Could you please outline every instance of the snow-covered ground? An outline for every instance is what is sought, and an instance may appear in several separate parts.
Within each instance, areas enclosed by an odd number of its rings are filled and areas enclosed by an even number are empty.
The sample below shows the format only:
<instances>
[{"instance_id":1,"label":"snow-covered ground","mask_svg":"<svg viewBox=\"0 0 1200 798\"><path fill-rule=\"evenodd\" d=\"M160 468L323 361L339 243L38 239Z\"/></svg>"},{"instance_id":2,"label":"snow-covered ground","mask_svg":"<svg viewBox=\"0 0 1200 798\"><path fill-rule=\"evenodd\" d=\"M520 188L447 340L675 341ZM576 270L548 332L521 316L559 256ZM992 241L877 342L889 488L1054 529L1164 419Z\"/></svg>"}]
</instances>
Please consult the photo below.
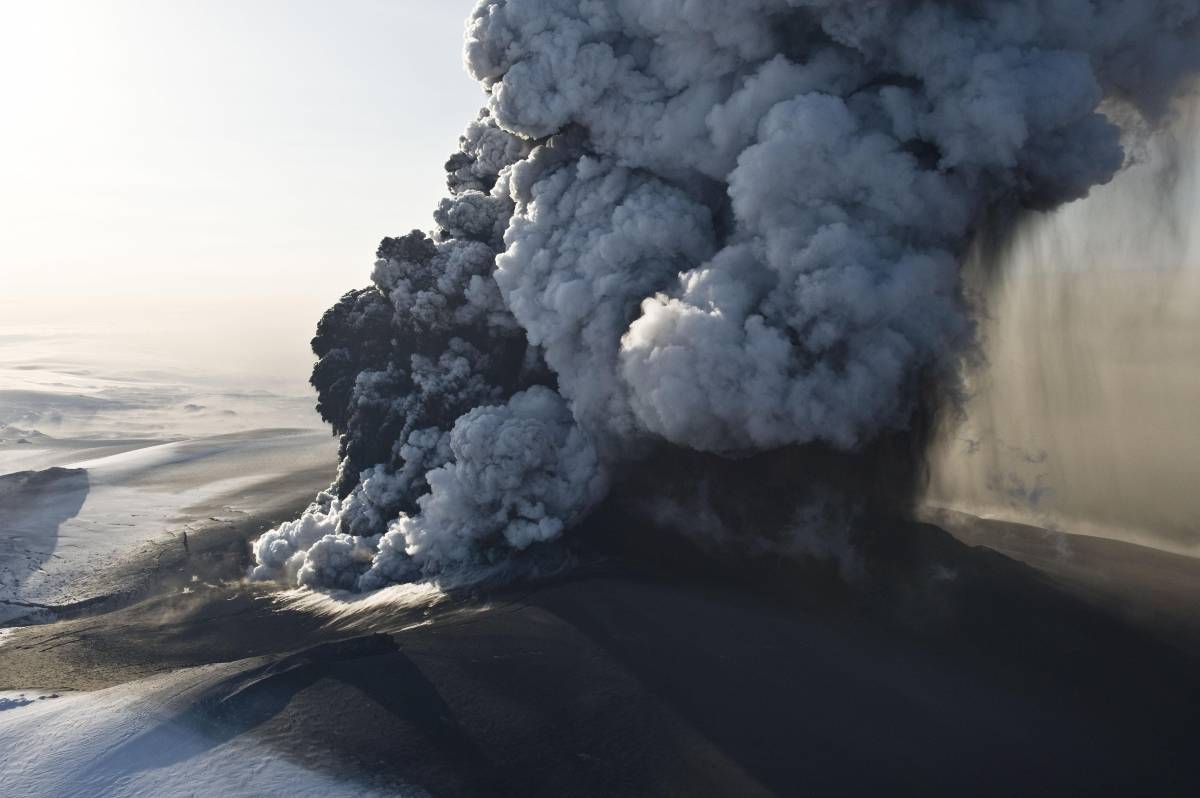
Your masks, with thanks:
<instances>
[{"instance_id":1,"label":"snow-covered ground","mask_svg":"<svg viewBox=\"0 0 1200 798\"><path fill-rule=\"evenodd\" d=\"M0 326L0 474L49 468L153 444L265 428L324 429L313 409L315 398L305 382L308 373L300 366L285 375L220 373L140 349L92 331L49 329L34 333L10 331Z\"/></svg>"},{"instance_id":2,"label":"snow-covered ground","mask_svg":"<svg viewBox=\"0 0 1200 798\"><path fill-rule=\"evenodd\" d=\"M333 441L323 432L300 430L261 430L150 446L94 460L69 463L65 467L0 476L0 623L30 613L32 605L62 605L87 600L112 591L108 580L97 578L107 568L148 542L174 537L183 545L182 534L200 524L235 519L272 499L273 486L290 475L333 467Z\"/></svg>"},{"instance_id":3,"label":"snow-covered ground","mask_svg":"<svg viewBox=\"0 0 1200 798\"><path fill-rule=\"evenodd\" d=\"M247 666L237 664L188 669L91 693L56 695L48 692L0 693L0 795L28 798L156 798L180 796L234 798L245 796L287 795L291 798L329 798L394 795L308 769L281 756L280 752L257 741L249 731L234 735L207 733L190 710L190 702L204 690Z\"/></svg>"},{"instance_id":4,"label":"snow-covered ground","mask_svg":"<svg viewBox=\"0 0 1200 798\"><path fill-rule=\"evenodd\" d=\"M301 474L308 492L316 472L335 469L335 443L312 409L314 400L301 378L256 380L190 370L140 352L119 350L101 338L61 330L36 334L0 335L0 624L32 613L41 605L62 606L108 594L115 586L96 576L143 545L175 536L182 546L182 534L198 525L234 519L280 498L282 482Z\"/></svg>"}]
</instances>

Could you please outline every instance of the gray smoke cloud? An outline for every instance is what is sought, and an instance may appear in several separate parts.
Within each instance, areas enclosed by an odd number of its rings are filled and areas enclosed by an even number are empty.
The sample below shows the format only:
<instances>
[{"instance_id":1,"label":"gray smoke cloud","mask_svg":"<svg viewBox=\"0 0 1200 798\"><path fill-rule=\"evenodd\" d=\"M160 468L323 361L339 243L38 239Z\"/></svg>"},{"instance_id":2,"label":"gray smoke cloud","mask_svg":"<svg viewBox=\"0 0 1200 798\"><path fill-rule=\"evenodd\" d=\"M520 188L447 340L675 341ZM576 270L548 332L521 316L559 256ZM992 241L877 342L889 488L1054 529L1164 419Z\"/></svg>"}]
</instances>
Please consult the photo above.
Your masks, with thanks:
<instances>
[{"instance_id":1,"label":"gray smoke cloud","mask_svg":"<svg viewBox=\"0 0 1200 798\"><path fill-rule=\"evenodd\" d=\"M301 518L267 533L255 544L255 577L361 590L430 576L558 536L602 500L613 471L653 445L736 456L813 442L850 451L907 424L929 379L952 385L974 335L959 272L972 238L989 218L1023 208L1045 209L1079 198L1112 177L1125 161L1117 117L1154 127L1200 62L1200 0L873 1L869 0L481 0L467 23L465 63L489 99L447 164L449 194L434 214L436 230L383 240L369 288L349 294L322 319L314 345L320 411L343 438L338 480Z\"/></svg>"}]
</instances>

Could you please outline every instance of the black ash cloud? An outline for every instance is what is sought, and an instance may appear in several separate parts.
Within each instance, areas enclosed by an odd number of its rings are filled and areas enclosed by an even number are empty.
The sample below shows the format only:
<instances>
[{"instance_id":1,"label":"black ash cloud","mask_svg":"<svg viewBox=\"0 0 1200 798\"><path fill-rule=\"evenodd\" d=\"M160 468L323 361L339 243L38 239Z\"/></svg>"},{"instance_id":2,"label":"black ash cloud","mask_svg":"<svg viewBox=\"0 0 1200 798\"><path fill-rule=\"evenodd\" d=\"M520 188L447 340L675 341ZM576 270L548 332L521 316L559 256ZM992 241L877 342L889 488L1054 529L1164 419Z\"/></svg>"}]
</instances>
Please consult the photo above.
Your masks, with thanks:
<instances>
[{"instance_id":1,"label":"black ash cloud","mask_svg":"<svg viewBox=\"0 0 1200 798\"><path fill-rule=\"evenodd\" d=\"M314 342L321 415L343 436L338 481L299 519L266 533L255 545L256 577L360 590L419 578L560 535L604 498L613 470L653 445L736 457L810 443L851 451L908 422L923 379L953 380L974 330L961 294L959 268L968 245L988 217L1022 207L1053 208L1110 179L1125 161L1117 118L1155 126L1200 64L1200 0L1035 0L915 2L887 0L483 0L467 23L466 64L488 93L488 108L469 126L447 168L450 195L435 211L436 230L383 241L369 288L348 294L323 318Z\"/></svg>"}]
</instances>

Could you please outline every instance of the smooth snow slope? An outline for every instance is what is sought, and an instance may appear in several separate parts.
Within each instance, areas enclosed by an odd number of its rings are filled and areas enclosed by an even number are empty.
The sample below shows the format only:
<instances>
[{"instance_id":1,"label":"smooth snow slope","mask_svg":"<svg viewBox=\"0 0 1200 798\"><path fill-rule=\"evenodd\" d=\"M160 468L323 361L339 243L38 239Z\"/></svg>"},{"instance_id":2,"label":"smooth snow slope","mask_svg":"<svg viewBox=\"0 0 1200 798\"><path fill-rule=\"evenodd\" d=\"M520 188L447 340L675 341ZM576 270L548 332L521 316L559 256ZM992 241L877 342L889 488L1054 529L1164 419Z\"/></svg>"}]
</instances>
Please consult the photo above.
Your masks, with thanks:
<instances>
[{"instance_id":1,"label":"smooth snow slope","mask_svg":"<svg viewBox=\"0 0 1200 798\"><path fill-rule=\"evenodd\" d=\"M316 484L313 473L332 468L335 444L326 434L300 430L262 430L159 445L43 471L0 476L0 622L24 616L44 605L54 607L88 600L122 589L102 574L105 570L147 543L175 540L183 547L183 533L200 524L232 520L278 500L294 477Z\"/></svg>"},{"instance_id":2,"label":"smooth snow slope","mask_svg":"<svg viewBox=\"0 0 1200 798\"><path fill-rule=\"evenodd\" d=\"M393 795L293 764L257 741L248 732L224 739L211 737L189 720L187 712L178 710L192 697L240 667L236 665L189 669L96 692L53 697L34 693L0 695L0 795L27 798L158 798L188 796L193 798L286 795L290 798L345 798Z\"/></svg>"}]
</instances>

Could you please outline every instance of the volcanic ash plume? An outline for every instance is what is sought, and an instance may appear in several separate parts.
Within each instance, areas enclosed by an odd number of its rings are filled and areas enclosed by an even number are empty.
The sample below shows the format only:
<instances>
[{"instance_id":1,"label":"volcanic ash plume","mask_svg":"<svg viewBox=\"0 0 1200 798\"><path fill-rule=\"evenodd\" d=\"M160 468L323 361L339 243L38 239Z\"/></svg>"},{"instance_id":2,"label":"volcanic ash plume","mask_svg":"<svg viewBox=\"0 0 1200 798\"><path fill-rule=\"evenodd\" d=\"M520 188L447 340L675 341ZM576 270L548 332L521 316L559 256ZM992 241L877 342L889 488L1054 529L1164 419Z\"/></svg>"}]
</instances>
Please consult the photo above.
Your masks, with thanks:
<instances>
[{"instance_id":1,"label":"volcanic ash plume","mask_svg":"<svg viewBox=\"0 0 1200 798\"><path fill-rule=\"evenodd\" d=\"M369 288L348 294L324 316L314 341L320 413L343 438L338 479L301 518L265 534L255 545L256 576L360 590L428 576L558 536L604 497L613 470L655 447L737 456L813 443L850 451L908 423L923 383L951 384L974 336L958 273L973 236L986 219L1024 207L1047 208L1078 198L1112 177L1125 161L1117 117L1155 126L1200 60L1200 0L1029 0L1025 2L832 0L483 0L469 19L465 55L489 102L447 164L449 195L434 213L436 230L383 240Z\"/></svg>"}]
</instances>

